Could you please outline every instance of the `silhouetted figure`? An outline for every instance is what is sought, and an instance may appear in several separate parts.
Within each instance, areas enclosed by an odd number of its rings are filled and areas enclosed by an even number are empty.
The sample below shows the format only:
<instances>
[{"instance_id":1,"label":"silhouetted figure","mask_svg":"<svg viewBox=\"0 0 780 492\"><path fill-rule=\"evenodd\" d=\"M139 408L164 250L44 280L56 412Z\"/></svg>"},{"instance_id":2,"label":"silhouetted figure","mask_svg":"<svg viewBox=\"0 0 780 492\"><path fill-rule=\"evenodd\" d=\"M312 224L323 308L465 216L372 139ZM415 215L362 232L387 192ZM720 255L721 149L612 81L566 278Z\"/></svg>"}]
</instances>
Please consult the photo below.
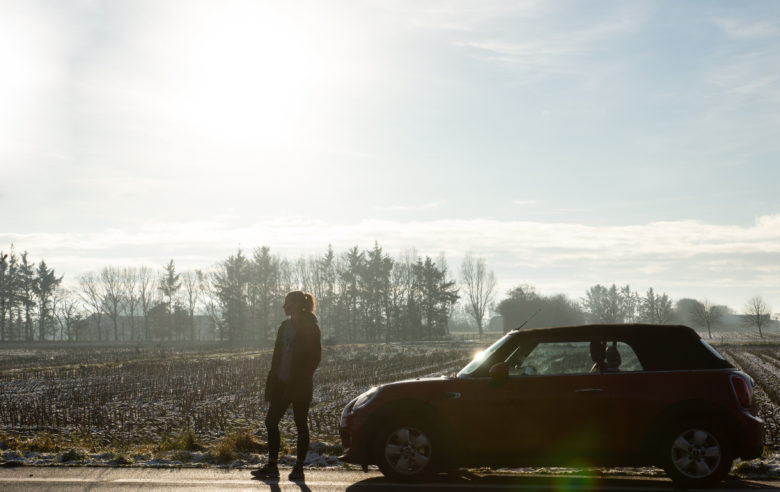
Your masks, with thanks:
<instances>
[{"instance_id":1,"label":"silhouetted figure","mask_svg":"<svg viewBox=\"0 0 780 492\"><path fill-rule=\"evenodd\" d=\"M606 366L606 370L609 372L615 372L619 371L619 367L621 364L622 360L617 348L617 342L613 340L612 344L607 347L605 352Z\"/></svg>"},{"instance_id":2,"label":"silhouetted figure","mask_svg":"<svg viewBox=\"0 0 780 492\"><path fill-rule=\"evenodd\" d=\"M594 363L590 371L591 373L604 372L617 372L621 363L621 357L617 348L617 342L613 341L611 345L607 345L607 342L593 340L590 344L590 352L591 358Z\"/></svg>"},{"instance_id":3,"label":"silhouetted figure","mask_svg":"<svg viewBox=\"0 0 780 492\"><path fill-rule=\"evenodd\" d=\"M313 375L320 361L321 353L321 340L320 331L315 313L316 301L312 294L293 290L286 295L283 308L285 313L289 318L282 323L278 331L275 343L271 367L267 378L265 390L265 400L270 403L265 422L268 434L269 459L267 464L261 468L252 472L255 477L264 478L279 478L279 473L277 464L280 445L279 422L292 403L294 419L297 430L297 461L288 479L295 481L304 479L303 466L309 444L308 414L313 392Z\"/></svg>"},{"instance_id":4,"label":"silhouetted figure","mask_svg":"<svg viewBox=\"0 0 780 492\"><path fill-rule=\"evenodd\" d=\"M590 352L591 358L594 363L590 370L591 373L603 372L606 368L605 357L605 343L598 340L594 340L590 342Z\"/></svg>"}]
</instances>

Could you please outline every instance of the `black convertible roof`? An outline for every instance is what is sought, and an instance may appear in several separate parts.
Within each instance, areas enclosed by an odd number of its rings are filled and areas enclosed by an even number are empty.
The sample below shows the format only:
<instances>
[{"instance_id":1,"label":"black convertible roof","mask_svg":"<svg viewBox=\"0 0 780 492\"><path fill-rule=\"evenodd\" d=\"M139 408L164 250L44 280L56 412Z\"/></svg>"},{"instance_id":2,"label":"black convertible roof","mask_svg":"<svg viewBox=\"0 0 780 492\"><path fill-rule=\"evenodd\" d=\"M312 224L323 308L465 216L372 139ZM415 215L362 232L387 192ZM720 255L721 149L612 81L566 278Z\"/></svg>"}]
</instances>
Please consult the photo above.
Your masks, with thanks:
<instances>
[{"instance_id":1,"label":"black convertible roof","mask_svg":"<svg viewBox=\"0 0 780 492\"><path fill-rule=\"evenodd\" d=\"M645 370L684 370L733 368L731 364L711 351L701 342L701 338L692 328L682 325L628 324L592 324L588 325L541 328L513 331L518 337L538 340L565 340L600 339L604 341L616 340L624 342L632 347Z\"/></svg>"},{"instance_id":2,"label":"black convertible roof","mask_svg":"<svg viewBox=\"0 0 780 492\"><path fill-rule=\"evenodd\" d=\"M565 337L569 335L576 337L581 336L586 333L590 335L610 337L651 338L665 337L667 342L669 338L682 338L690 340L699 340L700 336L692 328L682 325L665 325L633 323L635 324L595 324L526 329L514 331L528 335L538 335L542 337Z\"/></svg>"}]
</instances>

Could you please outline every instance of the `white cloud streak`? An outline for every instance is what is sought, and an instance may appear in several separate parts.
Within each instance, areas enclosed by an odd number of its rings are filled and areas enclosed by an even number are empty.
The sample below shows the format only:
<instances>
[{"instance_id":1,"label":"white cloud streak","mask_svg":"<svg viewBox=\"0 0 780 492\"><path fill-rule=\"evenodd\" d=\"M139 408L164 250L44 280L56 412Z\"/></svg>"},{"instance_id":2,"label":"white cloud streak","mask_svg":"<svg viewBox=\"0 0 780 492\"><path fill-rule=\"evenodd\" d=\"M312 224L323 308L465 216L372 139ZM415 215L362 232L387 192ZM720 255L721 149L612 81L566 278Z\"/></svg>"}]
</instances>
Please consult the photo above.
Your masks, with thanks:
<instances>
[{"instance_id":1,"label":"white cloud streak","mask_svg":"<svg viewBox=\"0 0 780 492\"><path fill-rule=\"evenodd\" d=\"M536 200L532 200L516 199L513 203L518 206L527 206L536 204L537 202Z\"/></svg>"},{"instance_id":2,"label":"white cloud streak","mask_svg":"<svg viewBox=\"0 0 780 492\"><path fill-rule=\"evenodd\" d=\"M733 18L724 17L712 19L712 24L719 28L728 37L740 39L761 39L777 35L780 31L777 23L772 23L765 20L755 21L749 21Z\"/></svg>"},{"instance_id":3,"label":"white cloud streak","mask_svg":"<svg viewBox=\"0 0 780 492\"><path fill-rule=\"evenodd\" d=\"M586 24L559 25L553 20L562 16L549 7L538 7L527 12L526 18L517 19L508 34L505 26L501 29L502 17L493 17L490 22L452 41L453 45L470 51L472 56L516 70L518 74L525 74L526 82L537 82L553 74L575 74L579 76L592 76L595 64L586 56L604 44L608 45L636 32L643 24L647 15L646 9L632 5L632 9L620 10L605 16L598 16Z\"/></svg>"},{"instance_id":4,"label":"white cloud streak","mask_svg":"<svg viewBox=\"0 0 780 492\"><path fill-rule=\"evenodd\" d=\"M392 205L384 207L373 207L377 210L382 211L392 211L405 212L427 210L432 210L439 209L444 206L448 202L445 200L437 200L439 201L428 202L420 204L406 205Z\"/></svg>"},{"instance_id":5,"label":"white cloud streak","mask_svg":"<svg viewBox=\"0 0 780 492\"><path fill-rule=\"evenodd\" d=\"M563 292L576 297L595 283L629 283L640 288L652 286L675 297L707 297L741 307L741 300L759 292L771 299L780 296L780 214L760 217L749 227L709 224L696 221L673 221L624 226L589 226L563 223L511 222L486 219L415 221L368 220L351 224L335 224L298 219L260 222L242 227L229 227L217 221L178 223L148 222L136 231L112 230L83 234L1 234L0 244L15 244L18 249L28 250L33 258L43 258L60 273L73 276L108 265L163 264L172 257L181 268L208 268L241 248L248 252L261 245L269 245L275 253L291 259L301 255L320 255L330 243L339 252L353 246L368 248L376 241L392 255L414 248L421 254L436 257L442 252L457 263L468 250L484 256L505 289L522 282L534 283L545 293Z\"/></svg>"}]
</instances>

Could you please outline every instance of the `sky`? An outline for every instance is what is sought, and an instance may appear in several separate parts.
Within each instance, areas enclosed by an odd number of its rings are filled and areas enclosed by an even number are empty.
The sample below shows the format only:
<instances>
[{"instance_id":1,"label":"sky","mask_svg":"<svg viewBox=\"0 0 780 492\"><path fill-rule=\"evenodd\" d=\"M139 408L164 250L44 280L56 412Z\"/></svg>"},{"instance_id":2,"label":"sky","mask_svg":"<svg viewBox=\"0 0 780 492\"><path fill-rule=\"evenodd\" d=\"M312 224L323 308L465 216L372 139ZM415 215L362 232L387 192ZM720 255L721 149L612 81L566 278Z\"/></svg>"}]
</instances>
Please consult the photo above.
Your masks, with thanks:
<instances>
[{"instance_id":1,"label":"sky","mask_svg":"<svg viewBox=\"0 0 780 492\"><path fill-rule=\"evenodd\" d=\"M445 255L453 276L466 252L483 258L499 279L499 297L518 284L532 284L543 294L564 293L578 300L592 284L629 284L641 293L651 287L676 299L690 297L728 305L739 311L753 294L780 311L780 3L772 1L398 1L0 0L0 249L25 251L71 279L106 266L161 265L174 258L179 269L209 268L238 251L268 245L274 253L292 259L352 247L371 248L376 240L393 257L413 248L421 255Z\"/></svg>"}]
</instances>

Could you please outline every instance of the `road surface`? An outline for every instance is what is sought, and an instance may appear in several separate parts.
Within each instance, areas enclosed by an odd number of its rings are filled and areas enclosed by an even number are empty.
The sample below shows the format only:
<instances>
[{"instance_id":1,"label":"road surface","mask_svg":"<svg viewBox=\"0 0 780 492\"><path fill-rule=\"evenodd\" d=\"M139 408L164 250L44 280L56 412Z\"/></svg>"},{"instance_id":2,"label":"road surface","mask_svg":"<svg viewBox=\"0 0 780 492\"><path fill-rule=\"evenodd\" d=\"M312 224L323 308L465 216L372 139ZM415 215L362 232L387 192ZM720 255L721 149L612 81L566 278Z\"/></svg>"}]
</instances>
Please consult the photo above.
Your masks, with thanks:
<instances>
[{"instance_id":1,"label":"road surface","mask_svg":"<svg viewBox=\"0 0 780 492\"><path fill-rule=\"evenodd\" d=\"M500 473L462 472L457 476L443 476L430 484L406 485L388 482L377 472L369 472L342 470L306 470L306 482L293 483L285 479L289 469L282 469L282 478L278 481L263 481L252 479L249 470L129 468L105 467L0 467L0 490L8 492L25 491L128 491L132 490L153 491L205 491L240 490L281 492L338 491L361 492L410 491L552 491L597 491L656 492L674 489L668 479L660 477L620 477L616 478L557 476L535 476ZM780 490L780 481L731 479L718 491L743 490Z\"/></svg>"}]
</instances>

